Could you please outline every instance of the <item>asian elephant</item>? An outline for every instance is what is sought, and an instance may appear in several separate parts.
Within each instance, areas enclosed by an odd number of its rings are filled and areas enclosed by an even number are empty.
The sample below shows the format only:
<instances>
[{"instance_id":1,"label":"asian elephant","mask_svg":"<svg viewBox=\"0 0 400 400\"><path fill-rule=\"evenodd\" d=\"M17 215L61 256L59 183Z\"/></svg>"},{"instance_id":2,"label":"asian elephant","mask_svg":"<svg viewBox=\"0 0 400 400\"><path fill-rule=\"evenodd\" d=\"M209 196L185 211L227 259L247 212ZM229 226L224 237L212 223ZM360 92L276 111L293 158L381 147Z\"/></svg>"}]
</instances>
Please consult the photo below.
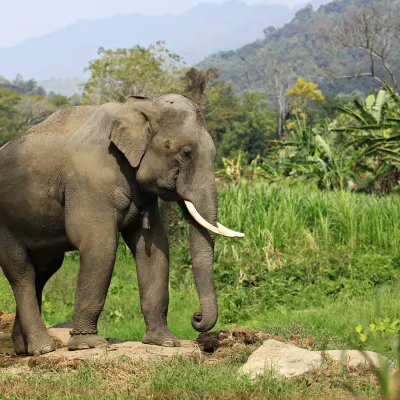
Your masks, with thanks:
<instances>
[{"instance_id":1,"label":"asian elephant","mask_svg":"<svg viewBox=\"0 0 400 400\"><path fill-rule=\"evenodd\" d=\"M120 231L136 262L141 304L146 326L143 343L167 346L180 346L179 340L167 327L169 263L168 240L158 208L158 198L179 203L189 219L190 229L189 237L194 276L202 310L193 314L192 325L199 332L209 331L217 322L218 312L213 276L215 233L231 237L243 237L243 234L229 230L217 222L217 196L214 173L215 148L202 113L197 105L184 96L169 94L153 100L141 97L131 97L124 103L108 103L98 106L78 106L61 109L23 135L5 144L0 150L0 264L13 290L17 308L12 336L17 354L41 355L56 349L41 319L41 293L48 279L61 267L65 252L77 249L80 254L80 266L76 292L72 329L68 346L70 350L106 346L108 342L98 335L97 322L104 305L114 265Z\"/></svg>"}]
</instances>

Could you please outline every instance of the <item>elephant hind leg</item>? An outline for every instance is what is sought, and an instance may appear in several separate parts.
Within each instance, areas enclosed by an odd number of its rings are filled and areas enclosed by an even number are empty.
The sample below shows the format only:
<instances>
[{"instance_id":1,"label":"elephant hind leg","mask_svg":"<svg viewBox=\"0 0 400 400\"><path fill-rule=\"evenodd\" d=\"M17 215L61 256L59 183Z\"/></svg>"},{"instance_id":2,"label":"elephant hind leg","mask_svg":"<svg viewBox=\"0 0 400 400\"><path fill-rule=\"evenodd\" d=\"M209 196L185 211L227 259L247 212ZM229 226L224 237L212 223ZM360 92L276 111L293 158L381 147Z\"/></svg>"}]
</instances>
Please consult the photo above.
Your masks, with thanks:
<instances>
[{"instance_id":1,"label":"elephant hind leg","mask_svg":"<svg viewBox=\"0 0 400 400\"><path fill-rule=\"evenodd\" d=\"M64 253L60 253L56 255L51 255L47 252L38 252L36 253L31 253L30 258L34 267L35 273L35 287L37 302L39 307L39 311L41 312L42 302L42 293L45 286L48 281L59 269L63 263ZM21 325L18 309L17 310L12 335L15 350L17 354L28 354L28 346L26 336L23 332Z\"/></svg>"},{"instance_id":2,"label":"elephant hind leg","mask_svg":"<svg viewBox=\"0 0 400 400\"><path fill-rule=\"evenodd\" d=\"M108 347L108 342L98 334L97 323L104 306L114 266L118 244L118 234L114 210L109 208L107 204L88 204L88 199L83 198L78 204L70 204L71 212L67 217L67 230L70 240L79 251L80 255L80 266L76 291L72 335L68 344L69 350L76 350L99 347Z\"/></svg>"},{"instance_id":3,"label":"elephant hind leg","mask_svg":"<svg viewBox=\"0 0 400 400\"><path fill-rule=\"evenodd\" d=\"M4 273L11 285L16 301L18 317L17 321L23 334L24 346L19 342L16 351L27 353L31 355L38 355L47 353L55 349L54 343L49 336L41 318L40 311L36 295L35 278L35 269L26 249L21 242L10 233L5 226L0 226L0 263Z\"/></svg>"}]
</instances>

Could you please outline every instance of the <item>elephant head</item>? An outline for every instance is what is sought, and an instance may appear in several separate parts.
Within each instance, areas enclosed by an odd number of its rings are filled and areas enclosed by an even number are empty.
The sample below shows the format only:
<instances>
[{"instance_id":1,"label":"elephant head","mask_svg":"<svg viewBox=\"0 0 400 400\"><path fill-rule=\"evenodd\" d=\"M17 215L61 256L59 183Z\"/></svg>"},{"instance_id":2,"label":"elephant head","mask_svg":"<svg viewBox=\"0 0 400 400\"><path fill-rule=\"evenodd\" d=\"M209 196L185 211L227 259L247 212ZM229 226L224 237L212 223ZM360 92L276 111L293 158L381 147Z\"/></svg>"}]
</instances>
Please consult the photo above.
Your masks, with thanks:
<instances>
[{"instance_id":1,"label":"elephant head","mask_svg":"<svg viewBox=\"0 0 400 400\"><path fill-rule=\"evenodd\" d=\"M184 96L171 94L157 98L153 101L146 98L132 97L119 109L112 127L110 139L126 157L132 166L137 169L136 175L138 184L141 190L152 195L156 195L167 201L178 201L189 213L190 232L189 237L194 277L200 301L201 311L193 314L192 325L199 333L212 329L218 319L218 309L213 278L215 233L230 237L244 237L244 234L232 231L217 222L217 196L214 172L216 150L212 139L207 130L204 117L198 106Z\"/></svg>"}]
</instances>

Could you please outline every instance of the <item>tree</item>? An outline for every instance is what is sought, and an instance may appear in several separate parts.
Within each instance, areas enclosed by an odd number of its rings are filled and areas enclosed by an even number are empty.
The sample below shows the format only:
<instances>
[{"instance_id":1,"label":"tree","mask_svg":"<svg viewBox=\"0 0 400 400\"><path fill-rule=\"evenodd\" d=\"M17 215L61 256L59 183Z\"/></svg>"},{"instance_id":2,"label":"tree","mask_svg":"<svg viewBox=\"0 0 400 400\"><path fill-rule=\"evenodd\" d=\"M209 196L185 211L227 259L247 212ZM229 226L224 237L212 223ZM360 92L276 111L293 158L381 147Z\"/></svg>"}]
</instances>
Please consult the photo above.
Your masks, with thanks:
<instances>
[{"instance_id":1,"label":"tree","mask_svg":"<svg viewBox=\"0 0 400 400\"><path fill-rule=\"evenodd\" d=\"M15 105L18 103L21 97L20 95L9 90L0 88L0 146L10 139L12 135L12 127L14 119L16 115Z\"/></svg>"},{"instance_id":2,"label":"tree","mask_svg":"<svg viewBox=\"0 0 400 400\"><path fill-rule=\"evenodd\" d=\"M398 0L382 0L378 3L374 4L369 4L355 7L344 16L343 20L335 31L333 37L339 45L350 50L357 51L367 56L367 58L361 56L361 65L358 65L358 69L347 75L341 76L338 78L353 78L367 76L371 77L382 84L387 80L393 89L396 89L398 85L396 75L400 72L393 69L395 64L391 65L392 57L392 52L396 49L397 53L400 49L400 13L399 9L400 3Z\"/></svg>"},{"instance_id":3,"label":"tree","mask_svg":"<svg viewBox=\"0 0 400 400\"><path fill-rule=\"evenodd\" d=\"M90 79L84 86L84 98L86 102L99 103L110 101L122 101L130 95L153 97L169 92L182 92L182 62L179 56L171 52L165 47L164 42L158 42L146 48L139 45L129 49L106 50L102 46L98 52L99 58L90 62L85 70L91 73Z\"/></svg>"},{"instance_id":4,"label":"tree","mask_svg":"<svg viewBox=\"0 0 400 400\"><path fill-rule=\"evenodd\" d=\"M15 136L24 133L33 126L41 122L57 110L57 106L47 101L47 98L29 96L25 96L18 101L13 108L14 113L10 129L11 130L10 135Z\"/></svg>"},{"instance_id":5,"label":"tree","mask_svg":"<svg viewBox=\"0 0 400 400\"><path fill-rule=\"evenodd\" d=\"M279 110L278 115L278 134L280 138L283 138L284 127L289 109L288 99L286 93L295 82L295 74L292 67L288 64L279 60L275 54L271 54L265 49L258 54L257 59L247 60L245 56L240 56L241 60L246 66L246 73L247 89L264 93L272 103L277 106ZM273 30L267 30L271 33Z\"/></svg>"},{"instance_id":6,"label":"tree","mask_svg":"<svg viewBox=\"0 0 400 400\"><path fill-rule=\"evenodd\" d=\"M30 79L26 81L23 79L22 75L18 74L15 79L11 82L12 85L20 89L21 93L28 96L46 96L46 92L42 87L38 85L35 79Z\"/></svg>"},{"instance_id":7,"label":"tree","mask_svg":"<svg viewBox=\"0 0 400 400\"><path fill-rule=\"evenodd\" d=\"M57 94L51 91L48 95L48 102L59 108L71 105L72 104L70 98L69 100L66 96L59 94Z\"/></svg>"},{"instance_id":8,"label":"tree","mask_svg":"<svg viewBox=\"0 0 400 400\"><path fill-rule=\"evenodd\" d=\"M285 95L286 97L291 98L291 114L304 125L306 124L307 114L307 109L310 103L316 103L321 102L325 99L322 93L318 88L318 85L312 82L308 82L300 78L299 78L296 84L290 89L289 89ZM293 121L287 124L288 128L293 127Z\"/></svg>"},{"instance_id":9,"label":"tree","mask_svg":"<svg viewBox=\"0 0 400 400\"><path fill-rule=\"evenodd\" d=\"M207 92L216 82L219 76L219 72L217 68L202 69L190 68L185 74L183 78L184 82L184 90L185 94L198 104L201 107L204 103Z\"/></svg>"},{"instance_id":10,"label":"tree","mask_svg":"<svg viewBox=\"0 0 400 400\"><path fill-rule=\"evenodd\" d=\"M266 140L277 138L276 112L269 108L265 94L248 92L243 95L240 105L240 112L233 121L231 125L221 139L221 150L220 154L225 157L235 157L239 152L244 153L248 163L256 158L258 155L263 156L267 147Z\"/></svg>"},{"instance_id":11,"label":"tree","mask_svg":"<svg viewBox=\"0 0 400 400\"><path fill-rule=\"evenodd\" d=\"M221 143L228 130L232 128L233 122L242 116L242 111L239 96L235 93L231 84L223 82L217 82L211 87L206 92L202 108L207 122L207 127L213 139L217 149L217 163L221 163Z\"/></svg>"}]
</instances>

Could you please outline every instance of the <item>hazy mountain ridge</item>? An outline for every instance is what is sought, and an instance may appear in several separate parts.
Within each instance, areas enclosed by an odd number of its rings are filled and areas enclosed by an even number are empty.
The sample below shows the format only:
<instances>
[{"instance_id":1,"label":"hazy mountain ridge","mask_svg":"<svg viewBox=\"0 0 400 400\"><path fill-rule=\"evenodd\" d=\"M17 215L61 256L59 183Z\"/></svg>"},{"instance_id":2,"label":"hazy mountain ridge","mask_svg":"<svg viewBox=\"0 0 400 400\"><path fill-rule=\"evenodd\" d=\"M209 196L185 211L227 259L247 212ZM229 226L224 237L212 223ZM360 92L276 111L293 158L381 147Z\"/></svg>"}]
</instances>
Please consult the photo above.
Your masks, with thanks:
<instances>
[{"instance_id":1,"label":"hazy mountain ridge","mask_svg":"<svg viewBox=\"0 0 400 400\"><path fill-rule=\"evenodd\" d=\"M203 3L179 15L148 16L142 15L121 15L100 20L89 20L79 21L58 31L39 37L30 39L10 48L0 49L0 77L13 78L18 72L25 77L33 77L40 82L51 77L84 77L83 71L90 60L96 58L98 48L132 47L137 44L146 46L159 40L165 40L168 48L182 56L188 64L199 61L208 55L222 50L238 48L262 36L263 29L269 25L280 26L292 19L294 11L285 6L277 4L257 5L249 5L236 1L221 4Z\"/></svg>"}]
</instances>

